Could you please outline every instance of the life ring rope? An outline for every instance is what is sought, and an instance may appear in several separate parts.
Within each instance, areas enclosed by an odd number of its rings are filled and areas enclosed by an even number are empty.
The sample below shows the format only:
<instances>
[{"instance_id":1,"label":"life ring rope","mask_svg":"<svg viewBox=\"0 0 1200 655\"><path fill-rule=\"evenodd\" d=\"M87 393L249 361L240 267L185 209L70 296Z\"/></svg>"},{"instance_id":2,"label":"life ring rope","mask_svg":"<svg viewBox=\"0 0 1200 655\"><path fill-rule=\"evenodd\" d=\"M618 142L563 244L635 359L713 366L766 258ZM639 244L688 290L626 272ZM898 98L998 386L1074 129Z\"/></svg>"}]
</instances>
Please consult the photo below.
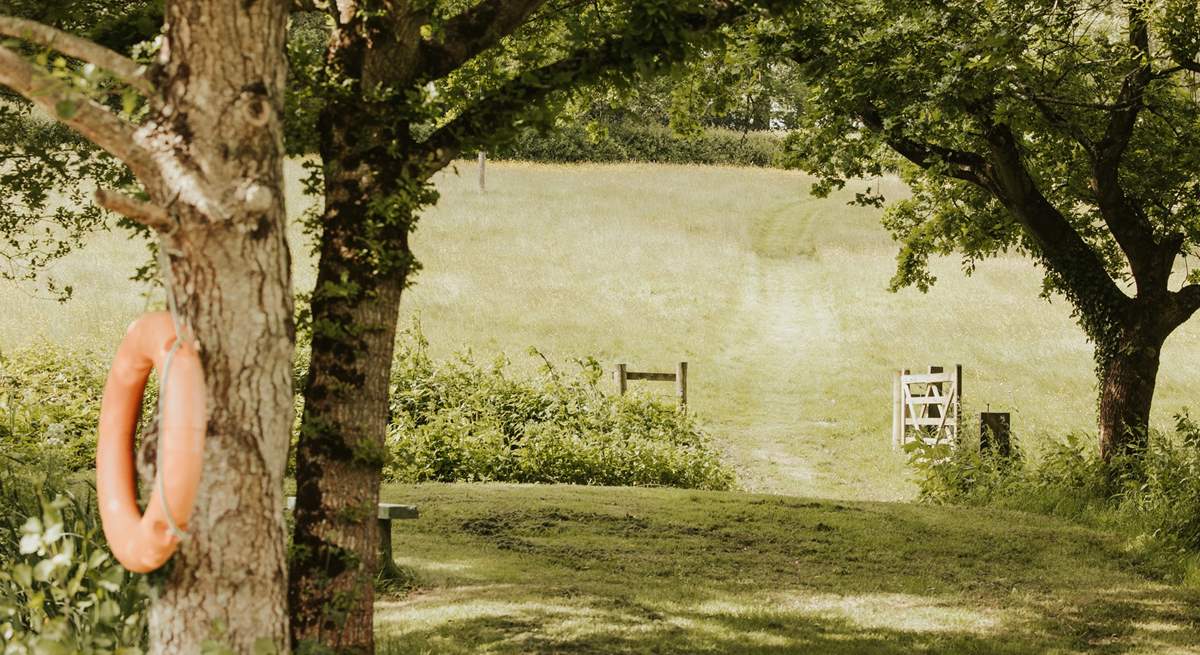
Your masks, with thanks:
<instances>
[{"instance_id":1,"label":"life ring rope","mask_svg":"<svg viewBox=\"0 0 1200 655\"><path fill-rule=\"evenodd\" d=\"M181 328L183 323L179 315L174 293L173 277L169 261L166 255L166 239L162 238L157 249L158 264L161 275L168 309L175 335L175 339L164 360L160 382L157 406L157 425L164 426L163 421L170 369L175 356L186 335ZM175 521L170 508L165 486L165 476L156 473L159 494L169 530L181 541L186 540L188 535ZM163 471L163 455L166 449L160 446L156 450L156 472Z\"/></svg>"},{"instance_id":2,"label":"life ring rope","mask_svg":"<svg viewBox=\"0 0 1200 655\"><path fill-rule=\"evenodd\" d=\"M168 528L172 534L182 542L188 538L187 532L180 528L175 520L170 507L165 485L164 465L163 458L166 449L160 443L156 453L156 478L158 490ZM177 324L174 320L176 337L164 360L157 401L157 413L156 424L160 426L160 440L165 437L161 428L164 414L170 369L174 358L182 342ZM171 312L173 320L175 312Z\"/></svg>"}]
</instances>

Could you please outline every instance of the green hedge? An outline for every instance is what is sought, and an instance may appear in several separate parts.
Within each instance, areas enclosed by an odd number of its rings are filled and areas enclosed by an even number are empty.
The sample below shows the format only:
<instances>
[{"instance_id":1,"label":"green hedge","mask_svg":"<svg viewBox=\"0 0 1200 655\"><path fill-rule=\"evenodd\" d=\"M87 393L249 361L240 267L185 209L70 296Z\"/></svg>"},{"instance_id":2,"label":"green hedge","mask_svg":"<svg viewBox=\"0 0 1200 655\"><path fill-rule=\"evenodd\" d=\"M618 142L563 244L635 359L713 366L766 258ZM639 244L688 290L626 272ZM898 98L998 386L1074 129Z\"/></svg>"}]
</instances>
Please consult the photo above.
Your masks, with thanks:
<instances>
[{"instance_id":1,"label":"green hedge","mask_svg":"<svg viewBox=\"0 0 1200 655\"><path fill-rule=\"evenodd\" d=\"M591 130L581 125L562 126L545 133L532 130L524 130L508 145L490 154L497 159L566 163L652 162L657 163L766 167L777 166L783 139L770 133L758 132L744 133L721 129L708 129L695 137L682 137L667 127L614 124L600 130Z\"/></svg>"},{"instance_id":2,"label":"green hedge","mask_svg":"<svg viewBox=\"0 0 1200 655\"><path fill-rule=\"evenodd\" d=\"M573 375L547 367L540 376L522 377L512 375L503 361L483 367L467 356L444 362L433 361L417 325L403 335L392 375L392 409L387 476L396 481L472 481L477 480L724 489L733 487L734 477L695 420L672 405L639 395L609 396L599 390L600 366L592 359L584 360ZM0 441L6 453L55 458L72 471L90 470L94 465L96 430L108 359L45 345L0 356ZM153 416L156 394L151 383L143 407L143 417ZM303 380L308 359L304 351L297 358L297 380Z\"/></svg>"},{"instance_id":3,"label":"green hedge","mask_svg":"<svg viewBox=\"0 0 1200 655\"><path fill-rule=\"evenodd\" d=\"M694 418L665 403L640 395L607 395L598 388L603 371L594 359L579 360L577 373L570 374L545 364L539 376L514 376L504 358L483 366L467 354L445 362L433 361L418 327L404 335L392 380L392 423L388 441L393 463L386 469L387 478L398 481L495 481L727 489L734 485L734 477Z\"/></svg>"}]
</instances>

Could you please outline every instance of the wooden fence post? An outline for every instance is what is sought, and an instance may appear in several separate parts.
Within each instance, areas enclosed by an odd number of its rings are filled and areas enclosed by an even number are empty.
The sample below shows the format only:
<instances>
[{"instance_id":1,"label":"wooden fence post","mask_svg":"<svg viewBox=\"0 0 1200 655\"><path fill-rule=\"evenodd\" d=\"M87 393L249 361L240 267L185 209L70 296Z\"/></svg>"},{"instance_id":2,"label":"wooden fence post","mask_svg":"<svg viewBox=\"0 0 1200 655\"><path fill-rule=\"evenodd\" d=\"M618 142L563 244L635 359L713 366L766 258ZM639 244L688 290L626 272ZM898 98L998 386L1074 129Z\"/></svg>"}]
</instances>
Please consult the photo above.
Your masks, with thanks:
<instances>
[{"instance_id":1,"label":"wooden fence post","mask_svg":"<svg viewBox=\"0 0 1200 655\"><path fill-rule=\"evenodd\" d=\"M680 406L686 413L687 403L687 362L679 362L677 366L676 377L676 382L677 394Z\"/></svg>"},{"instance_id":2,"label":"wooden fence post","mask_svg":"<svg viewBox=\"0 0 1200 655\"><path fill-rule=\"evenodd\" d=\"M617 365L615 373L615 377L620 395L625 395L627 388L627 365L623 363Z\"/></svg>"},{"instance_id":3,"label":"wooden fence post","mask_svg":"<svg viewBox=\"0 0 1200 655\"><path fill-rule=\"evenodd\" d=\"M486 191L486 151L480 150L478 154L479 182L479 190L482 192Z\"/></svg>"},{"instance_id":4,"label":"wooden fence post","mask_svg":"<svg viewBox=\"0 0 1200 655\"><path fill-rule=\"evenodd\" d=\"M893 370L893 425L892 434L893 448L898 448L903 445L904 429L904 412L903 399L902 380L903 370Z\"/></svg>"},{"instance_id":5,"label":"wooden fence post","mask_svg":"<svg viewBox=\"0 0 1200 655\"><path fill-rule=\"evenodd\" d=\"M954 382L955 396L954 400L955 424L954 433L956 441L961 441L962 409L962 395L963 391L962 384L962 364L956 364L955 369Z\"/></svg>"}]
</instances>

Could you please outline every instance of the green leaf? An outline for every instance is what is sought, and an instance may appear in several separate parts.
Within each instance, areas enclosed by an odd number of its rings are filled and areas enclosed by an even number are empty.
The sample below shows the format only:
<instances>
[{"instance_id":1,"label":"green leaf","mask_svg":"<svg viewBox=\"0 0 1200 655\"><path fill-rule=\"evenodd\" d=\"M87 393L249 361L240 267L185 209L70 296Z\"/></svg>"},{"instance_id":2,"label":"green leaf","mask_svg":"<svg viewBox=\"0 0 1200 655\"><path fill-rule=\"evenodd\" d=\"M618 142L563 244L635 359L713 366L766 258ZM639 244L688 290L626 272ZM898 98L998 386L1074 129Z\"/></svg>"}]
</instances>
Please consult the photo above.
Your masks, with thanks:
<instances>
[{"instance_id":1,"label":"green leaf","mask_svg":"<svg viewBox=\"0 0 1200 655\"><path fill-rule=\"evenodd\" d=\"M12 566L12 575L14 580L22 587L27 589L32 587L33 581L33 569L27 563L20 563Z\"/></svg>"},{"instance_id":2,"label":"green leaf","mask_svg":"<svg viewBox=\"0 0 1200 655\"><path fill-rule=\"evenodd\" d=\"M55 108L58 118L65 121L71 120L76 114L78 110L78 104L76 101L69 99L63 99L56 103Z\"/></svg>"}]
</instances>

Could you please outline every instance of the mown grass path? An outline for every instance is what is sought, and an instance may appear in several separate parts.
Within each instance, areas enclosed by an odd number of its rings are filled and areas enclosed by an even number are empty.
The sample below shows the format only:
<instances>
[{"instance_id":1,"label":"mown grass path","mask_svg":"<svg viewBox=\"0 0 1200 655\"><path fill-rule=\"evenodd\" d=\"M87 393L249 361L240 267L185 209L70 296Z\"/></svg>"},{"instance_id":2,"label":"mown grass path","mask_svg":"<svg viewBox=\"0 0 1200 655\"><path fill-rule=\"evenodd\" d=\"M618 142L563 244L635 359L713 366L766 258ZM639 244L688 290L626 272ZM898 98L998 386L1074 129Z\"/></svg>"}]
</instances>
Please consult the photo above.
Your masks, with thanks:
<instances>
[{"instance_id":1,"label":"mown grass path","mask_svg":"<svg viewBox=\"0 0 1200 655\"><path fill-rule=\"evenodd\" d=\"M422 519L398 523L394 531L399 561L415 571L422 588L408 597L380 601L376 615L385 653L607 654L962 653L1137 653L1167 655L1200 652L1200 594L1151 582L1132 571L1117 542L1102 533L1027 514L889 503L841 502L734 493L486 484L389 486L384 499L421 505Z\"/></svg>"}]
</instances>

